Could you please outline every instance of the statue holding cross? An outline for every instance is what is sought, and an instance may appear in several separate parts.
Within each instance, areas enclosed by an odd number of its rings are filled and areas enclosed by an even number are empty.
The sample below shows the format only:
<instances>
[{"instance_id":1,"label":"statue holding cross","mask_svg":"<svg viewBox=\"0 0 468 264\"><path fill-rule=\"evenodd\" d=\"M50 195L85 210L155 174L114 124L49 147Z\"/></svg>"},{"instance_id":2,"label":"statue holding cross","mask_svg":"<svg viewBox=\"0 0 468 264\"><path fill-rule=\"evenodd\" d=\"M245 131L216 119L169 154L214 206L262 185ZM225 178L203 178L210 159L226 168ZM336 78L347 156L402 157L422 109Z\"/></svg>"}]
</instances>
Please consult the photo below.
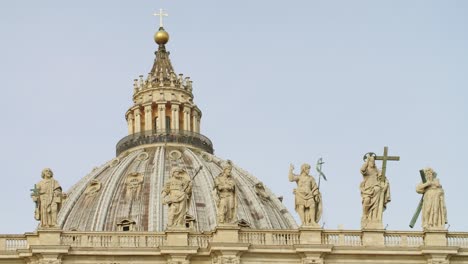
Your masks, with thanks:
<instances>
[{"instance_id":1,"label":"statue holding cross","mask_svg":"<svg viewBox=\"0 0 468 264\"><path fill-rule=\"evenodd\" d=\"M388 147L384 147L384 152L383 156L378 156L371 151L363 156L364 163L360 170L363 177L363 180L360 185L361 196L363 209L361 221L361 227L371 229L379 229L383 228L382 216L387 204L391 200L390 195L390 185L386 175L386 171L387 161L391 160L398 161L400 157L396 156L388 156ZM376 160L382 160L382 170L379 170L375 163Z\"/></svg>"},{"instance_id":2,"label":"statue holding cross","mask_svg":"<svg viewBox=\"0 0 468 264\"><path fill-rule=\"evenodd\" d=\"M421 199L420 203L412 220L409 227L413 228L416 221L420 213L422 212L422 226L424 230L444 230L447 223L447 211L445 203L444 191L437 177L436 179L437 173L431 168L427 168L420 171L422 182L416 186L416 192L423 195Z\"/></svg>"}]
</instances>

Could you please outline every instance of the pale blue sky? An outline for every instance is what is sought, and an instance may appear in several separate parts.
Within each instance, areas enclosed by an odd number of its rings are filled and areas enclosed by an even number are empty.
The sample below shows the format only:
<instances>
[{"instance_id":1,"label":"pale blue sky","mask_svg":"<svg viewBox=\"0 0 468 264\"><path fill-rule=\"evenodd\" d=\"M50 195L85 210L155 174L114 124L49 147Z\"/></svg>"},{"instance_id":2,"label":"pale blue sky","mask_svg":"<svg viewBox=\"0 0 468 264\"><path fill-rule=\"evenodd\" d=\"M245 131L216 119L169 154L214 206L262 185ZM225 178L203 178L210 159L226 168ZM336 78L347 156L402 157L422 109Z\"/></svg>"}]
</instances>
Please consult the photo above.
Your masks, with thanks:
<instances>
[{"instance_id":1,"label":"pale blue sky","mask_svg":"<svg viewBox=\"0 0 468 264\"><path fill-rule=\"evenodd\" d=\"M322 184L325 228L334 229L340 224L349 229L358 229L361 211L359 188L362 155L369 151L380 153L387 144L392 155L401 155L401 161L389 163L387 171L393 198L383 218L389 229L409 229L408 224L421 196L414 191L420 179L418 170L431 165L438 173L446 194L450 230L468 231L468 210L465 204L468 179L466 152L468 148L468 1L349 1L203 1L162 0L156 1L100 1L16 0L0 2L0 77L2 90L0 109L3 114L0 137L3 188L0 192L0 233L22 233L34 230L33 207L28 191L40 178L40 170L51 166L65 190L94 168L113 158L117 141L126 135L125 111L131 106L132 80L140 74L146 74L151 68L156 46L152 39L158 20L151 14L162 7L169 12L165 28L172 35L168 47L176 71L190 76L194 82L195 101L203 112L202 133L211 138L217 156L230 159L257 177L277 194L285 197L284 202L294 216L292 189L296 186L286 180L290 162L298 168L303 161L314 164L321 155L326 163L323 168L330 181ZM419 221L416 230L421 230Z\"/></svg>"}]
</instances>

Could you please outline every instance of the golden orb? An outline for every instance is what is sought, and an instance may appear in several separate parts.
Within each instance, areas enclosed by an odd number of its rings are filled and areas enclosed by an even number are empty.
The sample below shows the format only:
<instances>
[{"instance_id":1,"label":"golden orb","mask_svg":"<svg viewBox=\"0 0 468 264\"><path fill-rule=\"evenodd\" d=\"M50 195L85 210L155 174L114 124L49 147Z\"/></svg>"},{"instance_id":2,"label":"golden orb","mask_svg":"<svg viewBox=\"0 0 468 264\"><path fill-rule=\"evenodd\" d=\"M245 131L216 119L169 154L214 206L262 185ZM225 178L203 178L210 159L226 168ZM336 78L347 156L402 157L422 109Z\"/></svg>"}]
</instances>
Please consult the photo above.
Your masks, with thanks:
<instances>
[{"instance_id":1,"label":"golden orb","mask_svg":"<svg viewBox=\"0 0 468 264\"><path fill-rule=\"evenodd\" d=\"M156 43L161 45L162 44L166 44L169 40L169 35L162 27L156 33L155 32L154 39Z\"/></svg>"}]
</instances>

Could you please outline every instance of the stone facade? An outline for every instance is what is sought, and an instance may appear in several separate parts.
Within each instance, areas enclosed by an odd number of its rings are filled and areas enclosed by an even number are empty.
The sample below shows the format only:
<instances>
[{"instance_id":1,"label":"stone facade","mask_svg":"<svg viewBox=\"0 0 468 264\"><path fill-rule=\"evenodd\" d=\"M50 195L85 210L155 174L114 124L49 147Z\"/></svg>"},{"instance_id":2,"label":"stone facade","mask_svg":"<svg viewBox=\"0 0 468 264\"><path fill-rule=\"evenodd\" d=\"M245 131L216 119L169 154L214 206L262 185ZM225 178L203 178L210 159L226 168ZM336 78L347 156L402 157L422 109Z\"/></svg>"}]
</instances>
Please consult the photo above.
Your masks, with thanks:
<instances>
[{"instance_id":1,"label":"stone facade","mask_svg":"<svg viewBox=\"0 0 468 264\"><path fill-rule=\"evenodd\" d=\"M258 230L233 226L221 226L210 232L205 233L173 230L164 232L90 232L64 231L56 229L43 229L23 235L0 236L0 263L65 264L86 264L91 263L114 264L173 263L193 264L250 263L305 263L309 264L378 263L422 263L433 264L468 263L468 233L452 233L431 231L431 236L424 232L378 231L382 240L378 243L363 240L364 235L362 231L344 230L325 230L318 228L305 228L286 230Z\"/></svg>"}]
</instances>

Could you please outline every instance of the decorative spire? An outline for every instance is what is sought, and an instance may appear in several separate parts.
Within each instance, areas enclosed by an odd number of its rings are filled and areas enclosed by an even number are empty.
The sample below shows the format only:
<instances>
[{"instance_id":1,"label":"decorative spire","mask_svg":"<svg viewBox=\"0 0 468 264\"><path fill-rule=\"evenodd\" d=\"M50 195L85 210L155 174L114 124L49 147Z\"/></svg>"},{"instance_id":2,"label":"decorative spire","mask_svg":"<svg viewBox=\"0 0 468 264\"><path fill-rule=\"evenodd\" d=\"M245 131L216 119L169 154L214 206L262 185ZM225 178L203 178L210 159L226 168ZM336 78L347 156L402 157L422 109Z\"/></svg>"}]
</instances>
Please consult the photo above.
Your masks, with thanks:
<instances>
[{"instance_id":1,"label":"decorative spire","mask_svg":"<svg viewBox=\"0 0 468 264\"><path fill-rule=\"evenodd\" d=\"M163 12L163 8L158 11L160 12L153 15L159 16L160 20L160 25L159 30L155 33L154 38L155 42L159 45L155 60L149 76L150 82L155 82L155 86L162 86L169 83L174 79L176 75L172 66L169 56L170 53L166 51L165 45L169 40L169 34L164 30L163 25L163 17L169 15Z\"/></svg>"},{"instance_id":2,"label":"decorative spire","mask_svg":"<svg viewBox=\"0 0 468 264\"><path fill-rule=\"evenodd\" d=\"M159 45L158 50L155 54L156 56L153 66L150 73L150 78L151 82L156 82L156 85L164 84L168 83L175 78L176 74L175 73L169 57L170 53L166 51L165 45L168 41L170 35L161 27L155 35L155 42Z\"/></svg>"},{"instance_id":3,"label":"decorative spire","mask_svg":"<svg viewBox=\"0 0 468 264\"><path fill-rule=\"evenodd\" d=\"M200 134L200 125L202 113L193 100L192 83L191 79L175 72L165 46L169 40L169 35L162 26L162 16L167 16L161 9L159 13L155 15L160 16L160 29L154 34L154 39L158 46L153 66L146 80L142 75L134 80L133 91L133 99L134 105L130 107L125 116L127 121L129 136L121 140L117 146L117 153L119 154L128 149L142 145L163 144L170 142L177 144L187 144L211 153L213 152L213 147L211 141ZM168 137L160 137L161 133Z\"/></svg>"}]
</instances>

